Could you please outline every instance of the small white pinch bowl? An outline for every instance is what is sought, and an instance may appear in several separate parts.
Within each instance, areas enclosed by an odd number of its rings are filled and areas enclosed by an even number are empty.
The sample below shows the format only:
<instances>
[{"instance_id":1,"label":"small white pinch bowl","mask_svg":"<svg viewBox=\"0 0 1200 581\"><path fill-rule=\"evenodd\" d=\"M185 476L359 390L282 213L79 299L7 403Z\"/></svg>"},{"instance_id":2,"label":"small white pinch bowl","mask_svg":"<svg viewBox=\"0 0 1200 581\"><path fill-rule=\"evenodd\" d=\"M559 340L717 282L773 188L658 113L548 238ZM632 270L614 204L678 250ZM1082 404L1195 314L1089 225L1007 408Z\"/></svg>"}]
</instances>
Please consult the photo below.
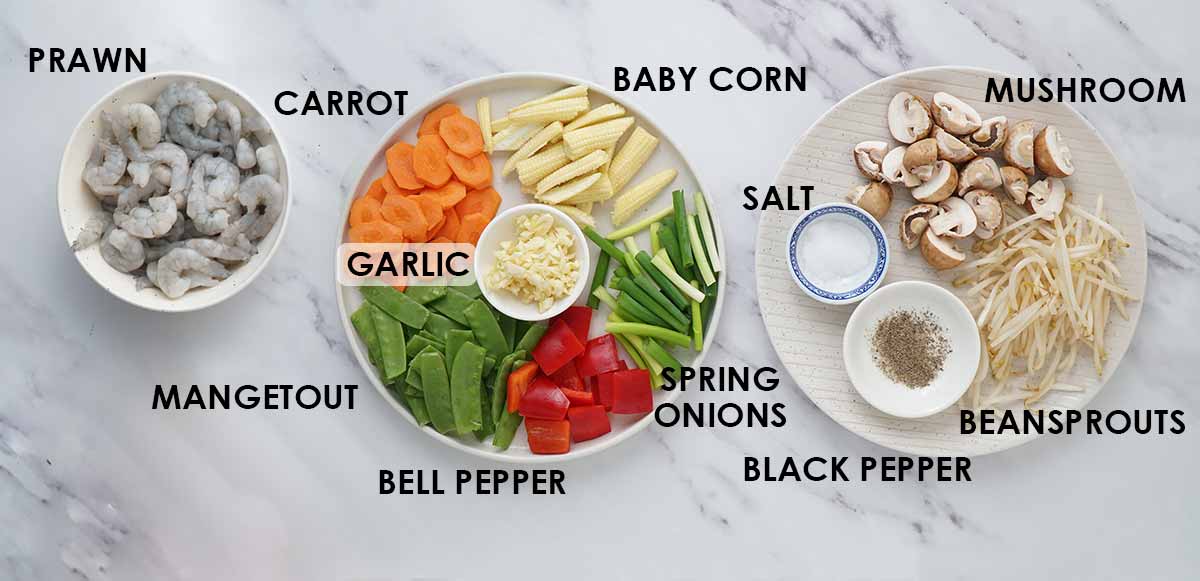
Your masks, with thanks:
<instances>
[{"instance_id":1,"label":"small white pinch bowl","mask_svg":"<svg viewBox=\"0 0 1200 581\"><path fill-rule=\"evenodd\" d=\"M848 203L832 202L813 207L798 219L789 231L786 245L788 270L797 286L812 299L826 304L837 305L853 304L866 297L878 288L886 274L890 261L890 249L882 227L876 219L857 206ZM810 227L817 222L826 220L838 220L859 227L864 235L872 241L874 253L872 260L873 266L863 273L862 280L850 288L823 288L819 281L813 279L806 269L806 260L800 255Z\"/></svg>"},{"instance_id":2,"label":"small white pinch bowl","mask_svg":"<svg viewBox=\"0 0 1200 581\"><path fill-rule=\"evenodd\" d=\"M516 206L500 213L485 227L476 245L474 256L474 271L484 298L496 309L513 318L526 321L538 321L550 319L564 311L578 300L589 284L590 258L587 240L578 225L564 213L547 205L531 203ZM579 264L577 277L571 290L544 312L540 312L536 304L525 303L506 290L489 288L485 280L495 262L495 254L501 242L517 239L516 218L533 213L548 213L554 216L557 226L563 226L572 234L575 244L575 254Z\"/></svg>"},{"instance_id":3,"label":"small white pinch bowl","mask_svg":"<svg viewBox=\"0 0 1200 581\"><path fill-rule=\"evenodd\" d=\"M280 181L285 193L285 205L282 213L267 236L257 243L259 252L245 263L231 268L230 277L213 287L192 289L178 299L171 299L156 288L137 289L135 276L117 271L104 261L97 243L73 253L83 269L100 287L131 305L158 312L189 312L213 306L233 296L247 286L259 275L278 249L288 222L291 207L290 174L287 151L269 117L242 91L223 81L202 74L187 72L166 72L145 75L125 82L104 96L89 109L73 131L62 156L57 184L58 209L67 245L76 239L88 219L100 209L100 203L81 179L85 165L101 134L101 111L113 111L126 104L138 102L152 104L161 91L174 82L195 81L216 100L227 99L239 107L244 115L264 118L272 134L265 145L276 145L279 155Z\"/></svg>"},{"instance_id":4,"label":"small white pinch bowl","mask_svg":"<svg viewBox=\"0 0 1200 581\"><path fill-rule=\"evenodd\" d=\"M918 418L930 416L945 410L959 400L971 384L980 364L981 343L978 328L967 306L951 293L938 285L921 281L903 281L885 285L857 306L846 325L843 338L843 356L845 368L855 389L872 406L889 415L905 418ZM890 313L899 309L931 312L943 328L952 350L945 360L943 369L931 383L925 387L913 388L893 381L880 371L873 361L871 339L876 324Z\"/></svg>"}]
</instances>

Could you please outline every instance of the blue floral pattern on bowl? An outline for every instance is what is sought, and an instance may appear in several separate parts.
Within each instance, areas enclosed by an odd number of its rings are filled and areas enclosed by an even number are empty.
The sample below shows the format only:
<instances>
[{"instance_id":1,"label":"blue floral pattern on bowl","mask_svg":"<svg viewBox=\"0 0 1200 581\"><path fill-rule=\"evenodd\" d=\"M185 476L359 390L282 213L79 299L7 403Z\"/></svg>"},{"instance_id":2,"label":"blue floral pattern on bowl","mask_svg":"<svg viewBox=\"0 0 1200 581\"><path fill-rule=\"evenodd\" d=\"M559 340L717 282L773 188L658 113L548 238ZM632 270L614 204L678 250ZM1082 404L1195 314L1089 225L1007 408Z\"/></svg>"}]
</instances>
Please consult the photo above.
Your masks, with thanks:
<instances>
[{"instance_id":1,"label":"blue floral pattern on bowl","mask_svg":"<svg viewBox=\"0 0 1200 581\"><path fill-rule=\"evenodd\" d=\"M831 302L840 303L853 302L862 298L877 286L885 274L888 262L888 247L880 226L873 218L857 207L841 204L830 204L815 208L802 217L792 229L787 246L789 266L796 282L813 295ZM797 261L797 243L800 235L810 222L829 214L842 214L852 217L864 225L871 234L877 246L878 254L875 266L869 278L856 288L843 292L832 292L818 287L805 277L801 271Z\"/></svg>"}]
</instances>

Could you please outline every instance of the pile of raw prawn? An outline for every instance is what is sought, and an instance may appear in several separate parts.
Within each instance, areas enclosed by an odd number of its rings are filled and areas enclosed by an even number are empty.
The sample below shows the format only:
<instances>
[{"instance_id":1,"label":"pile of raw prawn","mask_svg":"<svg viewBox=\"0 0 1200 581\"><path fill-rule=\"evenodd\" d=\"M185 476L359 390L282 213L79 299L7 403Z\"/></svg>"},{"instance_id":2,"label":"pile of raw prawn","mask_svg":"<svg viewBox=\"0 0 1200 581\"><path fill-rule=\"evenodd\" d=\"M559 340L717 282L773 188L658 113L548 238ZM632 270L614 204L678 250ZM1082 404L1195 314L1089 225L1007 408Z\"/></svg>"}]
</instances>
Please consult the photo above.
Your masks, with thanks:
<instances>
[{"instance_id":1,"label":"pile of raw prawn","mask_svg":"<svg viewBox=\"0 0 1200 581\"><path fill-rule=\"evenodd\" d=\"M262 118L243 116L239 108L227 100L216 101L194 81L170 84L151 105L136 102L102 114L101 137L81 177L100 202L103 210L90 219L72 246L76 251L97 243L103 259L116 270L138 276L139 288L157 287L169 298L178 298L192 288L214 286L230 275L229 267L250 259L258 250L256 242L266 236L283 211L286 193L281 185L277 146L266 143L270 131Z\"/></svg>"}]
</instances>

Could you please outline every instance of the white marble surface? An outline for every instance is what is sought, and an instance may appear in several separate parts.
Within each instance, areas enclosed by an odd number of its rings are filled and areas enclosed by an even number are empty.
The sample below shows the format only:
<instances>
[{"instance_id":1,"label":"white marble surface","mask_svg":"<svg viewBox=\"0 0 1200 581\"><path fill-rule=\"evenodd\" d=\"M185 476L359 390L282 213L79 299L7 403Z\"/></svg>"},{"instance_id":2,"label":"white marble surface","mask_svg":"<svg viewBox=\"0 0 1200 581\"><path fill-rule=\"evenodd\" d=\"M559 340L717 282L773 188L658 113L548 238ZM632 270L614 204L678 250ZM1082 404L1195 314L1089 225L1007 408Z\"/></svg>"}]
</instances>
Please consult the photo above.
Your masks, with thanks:
<instances>
[{"instance_id":1,"label":"white marble surface","mask_svg":"<svg viewBox=\"0 0 1200 581\"><path fill-rule=\"evenodd\" d=\"M682 92L632 94L678 142L716 198L726 228L732 279L712 364L776 365L756 309L751 256L757 217L739 209L741 186L768 183L793 142L834 100L883 75L930 64L969 64L1030 74L1184 77L1189 92L1197 91L1195 9L1182 2L994 2L677 2L396 3L365 1L336 3L208 2L165 9L154 3L7 3L1 10L4 224L0 234L0 579L150 579L659 578L1195 578L1199 564L1200 508L1192 479L1200 475L1195 425L1178 437L1051 437L975 462L972 484L744 484L742 455L877 455L886 453L836 425L811 405L789 380L765 399L786 402L788 425L778 429L651 429L613 450L569 465L566 497L380 497L375 493L378 468L475 468L489 465L424 438L365 387L354 412L151 412L150 396L154 383L367 383L349 355L332 296L333 222L352 169L394 119L275 117L292 153L295 204L284 246L254 287L210 311L175 317L139 311L101 292L78 267L62 240L53 194L61 149L76 121L98 97L131 74L27 73L28 47L146 46L151 70L192 69L227 79L265 105L282 89L407 89L413 104L454 82L496 72L540 69L584 77L609 86L614 65L807 65L810 87L806 94ZM1192 105L1087 104L1080 107L1122 158L1139 192L1151 239L1149 294L1134 347L1095 404L1097 408L1181 408L1195 421L1196 325L1200 320L1200 200L1195 173L1200 111Z\"/></svg>"}]
</instances>

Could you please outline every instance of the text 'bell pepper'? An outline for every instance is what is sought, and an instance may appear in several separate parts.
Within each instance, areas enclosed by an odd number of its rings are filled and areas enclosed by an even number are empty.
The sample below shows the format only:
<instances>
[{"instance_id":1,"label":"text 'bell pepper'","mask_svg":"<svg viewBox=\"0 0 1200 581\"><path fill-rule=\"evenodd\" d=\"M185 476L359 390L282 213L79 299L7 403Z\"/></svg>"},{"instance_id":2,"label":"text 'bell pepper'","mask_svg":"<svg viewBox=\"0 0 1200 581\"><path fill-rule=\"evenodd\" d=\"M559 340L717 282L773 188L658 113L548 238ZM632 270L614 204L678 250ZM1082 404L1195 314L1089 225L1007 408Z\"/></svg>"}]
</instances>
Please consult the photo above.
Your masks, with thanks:
<instances>
[{"instance_id":1,"label":"text 'bell pepper'","mask_svg":"<svg viewBox=\"0 0 1200 581\"><path fill-rule=\"evenodd\" d=\"M546 376L538 375L530 384L519 404L518 411L525 418L552 420L561 420L565 418L567 410L570 404L568 399L556 385Z\"/></svg>"},{"instance_id":2,"label":"text 'bell pepper'","mask_svg":"<svg viewBox=\"0 0 1200 581\"><path fill-rule=\"evenodd\" d=\"M567 308L563 313L554 318L557 320L562 320L573 332L578 340L582 343L586 343L590 332L590 326L593 313L593 309L584 305L576 305Z\"/></svg>"},{"instance_id":3,"label":"text 'bell pepper'","mask_svg":"<svg viewBox=\"0 0 1200 581\"><path fill-rule=\"evenodd\" d=\"M566 420L550 420L527 418L525 424L529 448L532 453L539 454L561 454L570 451L570 422Z\"/></svg>"},{"instance_id":4,"label":"text 'bell pepper'","mask_svg":"<svg viewBox=\"0 0 1200 581\"><path fill-rule=\"evenodd\" d=\"M553 374L584 351L584 345L565 322L558 318L551 326L532 351L532 356L543 372L548 375Z\"/></svg>"},{"instance_id":5,"label":"text 'bell pepper'","mask_svg":"<svg viewBox=\"0 0 1200 581\"><path fill-rule=\"evenodd\" d=\"M573 407L568 410L568 420L570 424L570 437L575 442L581 442L596 438L610 432L611 426L607 413L602 405L590 405L592 406Z\"/></svg>"},{"instance_id":6,"label":"text 'bell pepper'","mask_svg":"<svg viewBox=\"0 0 1200 581\"><path fill-rule=\"evenodd\" d=\"M618 353L615 338L612 334L605 334L587 341L584 351L578 360L577 367L579 374L585 378L620 369L621 358Z\"/></svg>"},{"instance_id":7,"label":"text 'bell pepper'","mask_svg":"<svg viewBox=\"0 0 1200 581\"><path fill-rule=\"evenodd\" d=\"M538 365L534 362L529 362L510 372L507 381L507 391L506 408L509 413L517 412L521 400L527 390L529 385L538 372Z\"/></svg>"},{"instance_id":8,"label":"text 'bell pepper'","mask_svg":"<svg viewBox=\"0 0 1200 581\"><path fill-rule=\"evenodd\" d=\"M632 369L613 372L611 377L612 401L612 413L619 414L626 414L649 413L653 407L653 397L650 380L649 371L645 369Z\"/></svg>"}]
</instances>

